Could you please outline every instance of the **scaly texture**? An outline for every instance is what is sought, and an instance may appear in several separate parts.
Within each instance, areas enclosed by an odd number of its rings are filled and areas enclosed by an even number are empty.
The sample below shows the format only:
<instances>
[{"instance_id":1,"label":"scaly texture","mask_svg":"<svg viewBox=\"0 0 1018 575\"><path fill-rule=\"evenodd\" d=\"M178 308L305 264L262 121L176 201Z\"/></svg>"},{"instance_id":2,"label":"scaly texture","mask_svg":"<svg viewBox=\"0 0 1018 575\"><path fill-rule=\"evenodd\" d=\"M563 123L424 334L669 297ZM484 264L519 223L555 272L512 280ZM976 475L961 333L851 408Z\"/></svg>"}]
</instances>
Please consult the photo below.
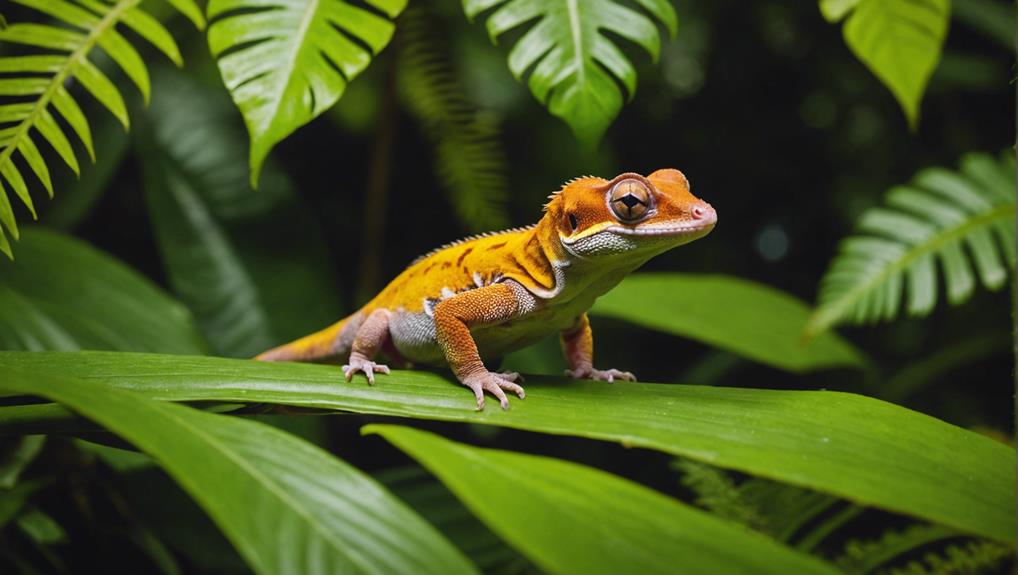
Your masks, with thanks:
<instances>
[{"instance_id":1,"label":"scaly texture","mask_svg":"<svg viewBox=\"0 0 1018 575\"><path fill-rule=\"evenodd\" d=\"M373 383L375 372L386 373L388 368L372 361L379 350L398 362L449 365L460 381L474 392L479 410L483 408L485 390L497 397L503 409L508 407L505 390L524 398L518 374L492 374L483 362L534 343L550 333L561 332L572 377L603 380L636 379L630 372L593 368L593 337L585 313L596 299L653 256L708 234L716 222L714 208L690 194L688 182L680 171L666 168L646 177L631 173L622 174L610 181L594 177L577 178L552 195L541 220L533 226L477 236L447 245L416 260L356 314L324 330L257 356L264 360L312 360L349 354L346 377L362 370Z\"/></svg>"}]
</instances>

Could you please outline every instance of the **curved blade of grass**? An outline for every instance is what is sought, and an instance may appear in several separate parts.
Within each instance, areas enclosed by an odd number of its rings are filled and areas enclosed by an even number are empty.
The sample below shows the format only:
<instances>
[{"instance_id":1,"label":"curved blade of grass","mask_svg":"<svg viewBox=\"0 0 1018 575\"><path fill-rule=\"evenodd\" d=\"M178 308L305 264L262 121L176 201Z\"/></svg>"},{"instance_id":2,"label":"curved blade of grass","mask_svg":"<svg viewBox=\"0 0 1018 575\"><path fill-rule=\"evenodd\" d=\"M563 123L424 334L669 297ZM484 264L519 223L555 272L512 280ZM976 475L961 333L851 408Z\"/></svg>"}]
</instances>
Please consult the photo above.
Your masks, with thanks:
<instances>
[{"instance_id":1,"label":"curved blade of grass","mask_svg":"<svg viewBox=\"0 0 1018 575\"><path fill-rule=\"evenodd\" d=\"M469 573L475 571L466 558L428 524L369 477L313 445L271 427L248 420L198 411L181 405L148 399L144 396L91 381L0 367L0 390L41 396L61 403L104 426L151 456L205 509L256 573Z\"/></svg>"},{"instance_id":2,"label":"curved blade of grass","mask_svg":"<svg viewBox=\"0 0 1018 575\"><path fill-rule=\"evenodd\" d=\"M764 573L837 573L836 569L809 555L798 553L762 535L716 517L630 481L596 469L561 460L494 449L484 449L450 441L432 433L394 425L368 425L362 432L379 434L428 468L489 526L549 573L674 573L681 564L683 572L720 574Z\"/></svg>"},{"instance_id":3,"label":"curved blade of grass","mask_svg":"<svg viewBox=\"0 0 1018 575\"><path fill-rule=\"evenodd\" d=\"M472 394L446 377L422 371L395 371L371 388L361 380L346 384L335 366L108 352L0 352L0 363L32 373L72 374L113 387L133 390L157 399L262 402L418 418L489 424L540 432L594 438L662 451L831 494L860 503L919 517L996 539L1010 541L1015 537L1015 451L1011 447L919 413L869 397L839 392L766 390L618 382L614 384L543 377L528 379L526 400L514 400L507 412L491 406L485 412L474 412Z\"/></svg>"},{"instance_id":4,"label":"curved blade of grass","mask_svg":"<svg viewBox=\"0 0 1018 575\"><path fill-rule=\"evenodd\" d=\"M797 298L765 285L730 276L663 273L638 273L628 277L617 287L597 300L590 313L629 321L648 328L697 340L786 371L801 372L844 366L863 367L866 361L862 354L849 343L835 334L823 334L808 342L803 341L802 334L812 309Z\"/></svg>"}]
</instances>

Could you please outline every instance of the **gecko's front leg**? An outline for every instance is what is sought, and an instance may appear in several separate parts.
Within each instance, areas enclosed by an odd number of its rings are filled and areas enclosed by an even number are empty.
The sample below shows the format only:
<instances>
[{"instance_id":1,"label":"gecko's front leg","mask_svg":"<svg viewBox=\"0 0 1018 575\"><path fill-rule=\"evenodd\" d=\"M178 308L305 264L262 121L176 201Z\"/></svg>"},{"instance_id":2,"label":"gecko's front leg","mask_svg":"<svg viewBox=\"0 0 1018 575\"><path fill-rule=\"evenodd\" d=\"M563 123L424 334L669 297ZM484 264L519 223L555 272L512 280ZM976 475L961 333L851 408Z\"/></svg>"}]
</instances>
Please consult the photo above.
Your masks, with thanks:
<instances>
[{"instance_id":1,"label":"gecko's front leg","mask_svg":"<svg viewBox=\"0 0 1018 575\"><path fill-rule=\"evenodd\" d=\"M587 315L584 313L578 317L576 323L568 329L561 332L560 339L564 355L570 367L565 373L569 378L601 380L611 382L617 379L621 380L636 381L636 377L632 373L614 369L602 370L595 369L592 364L593 346L592 332Z\"/></svg>"},{"instance_id":2,"label":"gecko's front leg","mask_svg":"<svg viewBox=\"0 0 1018 575\"><path fill-rule=\"evenodd\" d=\"M461 293L440 302L434 309L434 317L437 339L449 364L459 381L474 392L478 411L484 408L484 392L488 391L498 398L503 409L508 408L508 400L503 389L515 393L521 398L526 397L523 388L515 382L519 378L518 374L499 374L488 371L481 359L475 342L470 332L470 327L507 320L526 312L529 303L520 298L532 297L520 286L510 280L498 283Z\"/></svg>"}]
</instances>

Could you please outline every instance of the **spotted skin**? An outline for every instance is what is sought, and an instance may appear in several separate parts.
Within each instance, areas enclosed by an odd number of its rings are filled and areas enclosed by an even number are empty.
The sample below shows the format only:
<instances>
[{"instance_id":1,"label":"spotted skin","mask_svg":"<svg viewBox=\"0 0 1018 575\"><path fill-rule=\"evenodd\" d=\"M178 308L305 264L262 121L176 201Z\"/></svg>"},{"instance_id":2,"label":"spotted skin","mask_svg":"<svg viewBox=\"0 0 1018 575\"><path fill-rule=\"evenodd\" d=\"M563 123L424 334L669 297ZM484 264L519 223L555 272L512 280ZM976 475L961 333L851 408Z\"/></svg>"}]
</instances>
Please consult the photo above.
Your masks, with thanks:
<instances>
[{"instance_id":1,"label":"spotted skin","mask_svg":"<svg viewBox=\"0 0 1018 575\"><path fill-rule=\"evenodd\" d=\"M709 234L718 220L714 207L690 194L688 181L679 170L664 169L645 176L628 172L610 180L588 176L572 180L550 197L540 221L532 226L476 236L440 248L416 260L358 312L323 330L259 355L257 359L275 361L311 361L348 357L343 369L347 380L362 372L372 384L376 373L388 374L388 367L374 361L380 353L396 364L449 365L459 381L473 391L478 409L484 408L485 392L497 397L502 408L508 408L507 392L525 397L519 374L490 373L484 362L533 344L551 333L559 332L570 377L603 380L636 380L631 373L612 369L598 370L593 367L593 337L586 313L594 301L653 256Z\"/></svg>"}]
</instances>

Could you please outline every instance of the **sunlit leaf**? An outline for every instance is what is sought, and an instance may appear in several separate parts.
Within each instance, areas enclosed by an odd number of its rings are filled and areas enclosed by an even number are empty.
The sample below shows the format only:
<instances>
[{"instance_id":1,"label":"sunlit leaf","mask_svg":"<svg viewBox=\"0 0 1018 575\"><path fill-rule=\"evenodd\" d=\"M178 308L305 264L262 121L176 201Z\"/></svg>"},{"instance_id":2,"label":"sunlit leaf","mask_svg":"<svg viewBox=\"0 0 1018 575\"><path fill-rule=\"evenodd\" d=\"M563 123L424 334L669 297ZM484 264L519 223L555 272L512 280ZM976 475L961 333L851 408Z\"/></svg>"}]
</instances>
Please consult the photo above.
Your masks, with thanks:
<instances>
[{"instance_id":1,"label":"sunlit leaf","mask_svg":"<svg viewBox=\"0 0 1018 575\"><path fill-rule=\"evenodd\" d=\"M0 363L32 373L71 374L112 387L133 390L158 399L181 401L233 401L273 403L374 414L477 423L605 440L654 449L839 496L860 504L885 508L1007 542L1015 538L1015 449L976 433L880 400L839 392L748 389L618 382L611 384L543 377L527 378L527 399L514 401L507 412L494 407L477 413L472 393L446 377L421 371L395 371L372 387L359 380L346 384L336 366L191 357L94 352L60 353L0 352ZM7 426L7 410L23 408L0 408L0 432ZM22 416L16 423L22 431L29 422Z\"/></svg>"},{"instance_id":2,"label":"sunlit leaf","mask_svg":"<svg viewBox=\"0 0 1018 575\"><path fill-rule=\"evenodd\" d=\"M255 572L264 574L364 572L381 573L468 573L474 571L471 564L433 528L368 476L312 445L269 426L244 419L208 413L172 403L150 400L136 393L115 389L100 383L41 374L29 374L0 366L0 390L35 395L55 400L102 425L153 457L212 517Z\"/></svg>"},{"instance_id":3,"label":"sunlit leaf","mask_svg":"<svg viewBox=\"0 0 1018 575\"><path fill-rule=\"evenodd\" d=\"M208 32L209 47L218 61L223 80L244 117L251 137L250 151L251 183L256 186L263 162L273 146L332 106L341 96L349 80L355 78L388 43L394 30L392 20L404 9L407 0L366 0L369 6L384 13L387 18L342 0L209 0L208 17L213 21Z\"/></svg>"},{"instance_id":4,"label":"sunlit leaf","mask_svg":"<svg viewBox=\"0 0 1018 575\"><path fill-rule=\"evenodd\" d=\"M798 553L769 539L622 478L592 468L561 460L493 449L482 449L450 441L436 435L415 429L389 425L371 425L364 428L364 433L377 433L420 462L446 484L477 516L544 570L551 573L674 573L679 564L683 572L720 574L763 573L838 573L834 568L809 555Z\"/></svg>"}]
</instances>

